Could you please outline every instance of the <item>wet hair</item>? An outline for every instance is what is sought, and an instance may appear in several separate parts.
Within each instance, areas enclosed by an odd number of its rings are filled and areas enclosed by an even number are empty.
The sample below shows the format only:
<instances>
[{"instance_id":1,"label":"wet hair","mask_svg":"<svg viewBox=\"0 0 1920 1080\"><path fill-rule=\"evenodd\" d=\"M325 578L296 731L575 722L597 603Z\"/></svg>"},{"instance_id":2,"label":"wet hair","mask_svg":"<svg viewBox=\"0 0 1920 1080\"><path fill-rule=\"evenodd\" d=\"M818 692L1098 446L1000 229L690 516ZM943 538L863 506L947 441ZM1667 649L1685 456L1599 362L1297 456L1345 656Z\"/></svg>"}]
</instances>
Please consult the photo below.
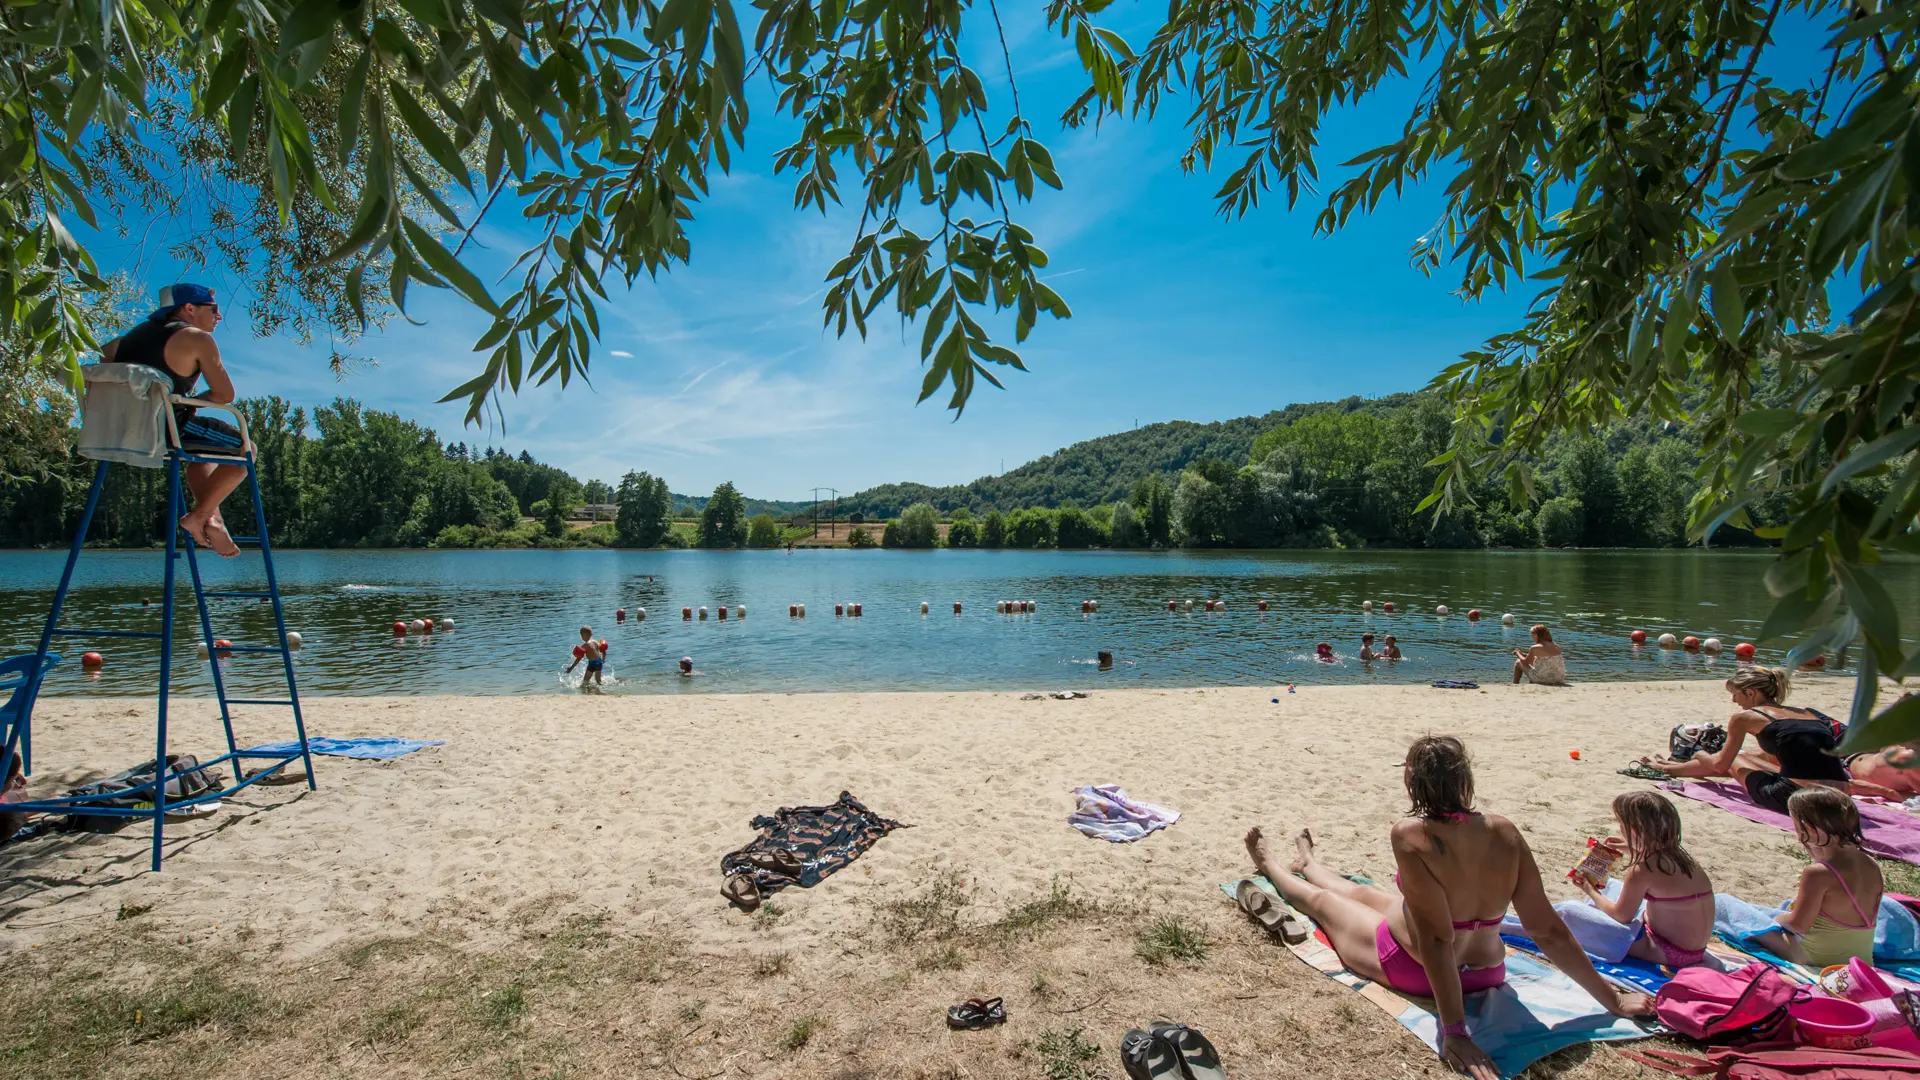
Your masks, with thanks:
<instances>
[{"instance_id":1,"label":"wet hair","mask_svg":"<svg viewBox=\"0 0 1920 1080\"><path fill-rule=\"evenodd\" d=\"M1848 794L1833 788L1811 785L1799 789L1788 800L1788 811L1796 827L1797 836L1805 843L1831 843L1836 841L1863 847L1862 827L1857 805Z\"/></svg>"},{"instance_id":2,"label":"wet hair","mask_svg":"<svg viewBox=\"0 0 1920 1080\"><path fill-rule=\"evenodd\" d=\"M1784 704L1790 692L1790 673L1783 668L1772 668L1756 666L1747 666L1739 670L1725 682L1726 687L1730 692L1747 691L1757 691L1774 704Z\"/></svg>"},{"instance_id":3,"label":"wet hair","mask_svg":"<svg viewBox=\"0 0 1920 1080\"><path fill-rule=\"evenodd\" d=\"M1536 641L1552 642L1553 638L1549 629L1545 624L1535 624L1530 629L1530 633Z\"/></svg>"},{"instance_id":4,"label":"wet hair","mask_svg":"<svg viewBox=\"0 0 1920 1080\"><path fill-rule=\"evenodd\" d=\"M1397 641L1396 635L1391 634L1385 634L1384 639L1387 643L1392 643Z\"/></svg>"},{"instance_id":5,"label":"wet hair","mask_svg":"<svg viewBox=\"0 0 1920 1080\"><path fill-rule=\"evenodd\" d=\"M592 632L590 626L581 626L580 631L583 638L591 637L590 636Z\"/></svg>"},{"instance_id":6,"label":"wet hair","mask_svg":"<svg viewBox=\"0 0 1920 1080\"><path fill-rule=\"evenodd\" d=\"M1428 820L1436 820L1471 811L1474 794L1474 783L1470 756L1460 740L1451 736L1426 735L1416 739L1409 748L1405 758L1406 774L1405 781L1413 815Z\"/></svg>"},{"instance_id":7,"label":"wet hair","mask_svg":"<svg viewBox=\"0 0 1920 1080\"><path fill-rule=\"evenodd\" d=\"M1674 806L1668 798L1655 791L1641 790L1621 794L1613 800L1612 811L1628 840L1632 861L1629 865L1642 865L1660 873L1689 876L1698 871L1698 865L1682 845L1682 822Z\"/></svg>"},{"instance_id":8,"label":"wet hair","mask_svg":"<svg viewBox=\"0 0 1920 1080\"><path fill-rule=\"evenodd\" d=\"M1370 643L1374 640L1375 636L1372 632L1362 633L1361 639L1363 643Z\"/></svg>"}]
</instances>

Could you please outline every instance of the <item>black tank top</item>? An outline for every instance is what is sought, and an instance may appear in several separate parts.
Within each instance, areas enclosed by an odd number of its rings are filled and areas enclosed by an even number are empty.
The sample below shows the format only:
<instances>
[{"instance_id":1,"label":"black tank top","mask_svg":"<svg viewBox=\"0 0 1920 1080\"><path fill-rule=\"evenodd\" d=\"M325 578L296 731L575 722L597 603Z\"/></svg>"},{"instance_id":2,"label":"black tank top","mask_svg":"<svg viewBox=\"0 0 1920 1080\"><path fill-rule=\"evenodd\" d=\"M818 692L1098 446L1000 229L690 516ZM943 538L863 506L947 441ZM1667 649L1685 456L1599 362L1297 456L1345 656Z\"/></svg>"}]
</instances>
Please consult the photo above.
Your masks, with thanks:
<instances>
[{"instance_id":1,"label":"black tank top","mask_svg":"<svg viewBox=\"0 0 1920 1080\"><path fill-rule=\"evenodd\" d=\"M147 366L157 369L172 380L174 394L190 397L200 378L199 370L184 376L167 365L164 353L166 345L174 334L189 325L183 322L146 320L121 336L115 350L114 361ZM195 408L175 405L176 422L183 424L195 414Z\"/></svg>"},{"instance_id":2,"label":"black tank top","mask_svg":"<svg viewBox=\"0 0 1920 1080\"><path fill-rule=\"evenodd\" d=\"M1773 716L1755 709L1771 721L1755 735L1761 750L1776 757L1781 762L1781 775L1790 779L1847 781L1851 778L1842 760L1830 753L1838 744L1834 720L1815 710L1805 710L1812 714L1811 718Z\"/></svg>"}]
</instances>

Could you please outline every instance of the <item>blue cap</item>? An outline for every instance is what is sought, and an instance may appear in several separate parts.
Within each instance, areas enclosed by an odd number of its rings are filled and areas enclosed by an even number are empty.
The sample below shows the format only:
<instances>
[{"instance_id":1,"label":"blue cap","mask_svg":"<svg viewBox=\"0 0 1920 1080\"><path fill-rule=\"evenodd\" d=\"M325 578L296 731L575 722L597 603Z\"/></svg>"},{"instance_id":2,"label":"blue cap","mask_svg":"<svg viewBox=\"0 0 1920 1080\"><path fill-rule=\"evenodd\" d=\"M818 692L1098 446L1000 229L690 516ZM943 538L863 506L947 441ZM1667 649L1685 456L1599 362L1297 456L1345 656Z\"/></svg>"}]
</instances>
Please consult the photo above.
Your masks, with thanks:
<instances>
[{"instance_id":1,"label":"blue cap","mask_svg":"<svg viewBox=\"0 0 1920 1080\"><path fill-rule=\"evenodd\" d=\"M188 304L205 305L216 303L214 292L211 288L202 285L189 283L179 283L159 289L158 300L162 306L149 317L153 320L158 321L174 313L178 307Z\"/></svg>"}]
</instances>

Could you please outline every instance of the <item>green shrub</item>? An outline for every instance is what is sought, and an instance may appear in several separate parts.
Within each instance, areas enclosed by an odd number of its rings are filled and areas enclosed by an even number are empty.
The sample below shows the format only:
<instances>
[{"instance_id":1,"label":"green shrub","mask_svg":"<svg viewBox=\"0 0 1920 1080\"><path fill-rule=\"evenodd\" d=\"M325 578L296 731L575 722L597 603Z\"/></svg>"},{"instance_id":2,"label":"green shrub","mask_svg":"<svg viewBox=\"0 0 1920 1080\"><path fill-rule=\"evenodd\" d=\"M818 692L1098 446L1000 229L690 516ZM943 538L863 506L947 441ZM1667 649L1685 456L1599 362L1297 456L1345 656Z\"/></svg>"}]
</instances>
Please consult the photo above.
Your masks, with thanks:
<instances>
[{"instance_id":1,"label":"green shrub","mask_svg":"<svg viewBox=\"0 0 1920 1080\"><path fill-rule=\"evenodd\" d=\"M1000 548L1007 544L1007 526L1006 519L998 510L988 511L982 521L979 540L980 546L990 548Z\"/></svg>"},{"instance_id":2,"label":"green shrub","mask_svg":"<svg viewBox=\"0 0 1920 1080\"><path fill-rule=\"evenodd\" d=\"M771 515L763 513L752 518L748 525L747 546L755 548L770 548L780 546L783 541L781 529Z\"/></svg>"},{"instance_id":3,"label":"green shrub","mask_svg":"<svg viewBox=\"0 0 1920 1080\"><path fill-rule=\"evenodd\" d=\"M1560 496L1543 502L1535 516L1535 526L1542 544L1548 547L1559 547L1578 542L1584 533L1585 523L1584 507L1579 499L1566 496Z\"/></svg>"},{"instance_id":4,"label":"green shrub","mask_svg":"<svg viewBox=\"0 0 1920 1080\"><path fill-rule=\"evenodd\" d=\"M957 518L950 527L946 539L947 546L951 548L972 548L980 546L980 527L970 517L963 520Z\"/></svg>"},{"instance_id":5,"label":"green shrub","mask_svg":"<svg viewBox=\"0 0 1920 1080\"><path fill-rule=\"evenodd\" d=\"M897 526L897 546L911 548L931 548L935 546L938 533L938 512L929 503L921 502L907 507L902 513ZM896 527L889 526L890 532Z\"/></svg>"},{"instance_id":6,"label":"green shrub","mask_svg":"<svg viewBox=\"0 0 1920 1080\"><path fill-rule=\"evenodd\" d=\"M848 533L848 547L859 549L872 548L878 546L871 534L862 526L854 526Z\"/></svg>"}]
</instances>

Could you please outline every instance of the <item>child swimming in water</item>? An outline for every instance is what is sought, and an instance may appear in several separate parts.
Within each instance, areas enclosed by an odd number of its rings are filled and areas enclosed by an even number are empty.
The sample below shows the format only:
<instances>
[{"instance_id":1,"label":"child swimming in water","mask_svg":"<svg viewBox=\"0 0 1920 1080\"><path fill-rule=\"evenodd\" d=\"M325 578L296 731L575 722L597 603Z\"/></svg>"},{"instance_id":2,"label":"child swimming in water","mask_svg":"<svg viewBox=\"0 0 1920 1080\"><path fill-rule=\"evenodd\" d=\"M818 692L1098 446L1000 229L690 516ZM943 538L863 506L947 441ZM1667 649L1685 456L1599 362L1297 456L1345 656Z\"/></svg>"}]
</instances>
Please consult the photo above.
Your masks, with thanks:
<instances>
[{"instance_id":1,"label":"child swimming in water","mask_svg":"<svg viewBox=\"0 0 1920 1080\"><path fill-rule=\"evenodd\" d=\"M1359 659L1364 662L1379 658L1382 654L1375 652L1373 648L1374 636L1371 632L1362 634L1362 644L1359 654Z\"/></svg>"},{"instance_id":2,"label":"child swimming in water","mask_svg":"<svg viewBox=\"0 0 1920 1080\"><path fill-rule=\"evenodd\" d=\"M1323 642L1317 644L1316 649L1316 658L1321 662L1331 663L1336 662L1332 647L1329 643Z\"/></svg>"},{"instance_id":3,"label":"child swimming in water","mask_svg":"<svg viewBox=\"0 0 1920 1080\"><path fill-rule=\"evenodd\" d=\"M1397 638L1390 633L1384 636L1384 647L1378 655L1380 659L1391 660L1402 660L1402 654L1397 644Z\"/></svg>"},{"instance_id":4,"label":"child swimming in water","mask_svg":"<svg viewBox=\"0 0 1920 1080\"><path fill-rule=\"evenodd\" d=\"M589 681L596 687L602 685L602 679L605 654L598 642L593 639L591 627L584 626L579 629L583 644L574 648L574 659L564 671L567 675L584 659L587 665L582 682L583 690Z\"/></svg>"},{"instance_id":5,"label":"child swimming in water","mask_svg":"<svg viewBox=\"0 0 1920 1080\"><path fill-rule=\"evenodd\" d=\"M1612 809L1622 835L1608 838L1602 843L1628 859L1617 899L1609 900L1584 873L1572 874L1573 880L1601 912L1620 924L1629 924L1638 913L1643 926L1627 955L1677 969L1705 962L1707 944L1713 934L1715 907L1711 881L1681 844L1681 820L1672 803L1661 793L1641 790L1620 795L1613 800Z\"/></svg>"}]
</instances>

